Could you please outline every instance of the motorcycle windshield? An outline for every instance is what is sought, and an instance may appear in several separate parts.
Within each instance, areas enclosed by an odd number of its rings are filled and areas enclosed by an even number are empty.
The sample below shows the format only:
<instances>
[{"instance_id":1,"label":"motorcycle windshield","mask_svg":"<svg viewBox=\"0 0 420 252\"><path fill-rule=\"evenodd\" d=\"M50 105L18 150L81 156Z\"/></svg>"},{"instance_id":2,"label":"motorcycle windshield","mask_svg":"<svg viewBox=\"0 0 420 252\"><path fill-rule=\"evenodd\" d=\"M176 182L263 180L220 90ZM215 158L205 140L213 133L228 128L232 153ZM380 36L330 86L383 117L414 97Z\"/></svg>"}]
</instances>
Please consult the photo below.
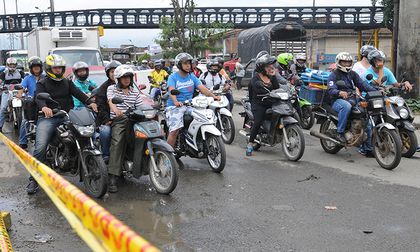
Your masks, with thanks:
<instances>
[{"instance_id":1,"label":"motorcycle windshield","mask_svg":"<svg viewBox=\"0 0 420 252\"><path fill-rule=\"evenodd\" d=\"M73 109L69 111L68 116L69 114L69 119L73 124L81 126L87 126L92 125L95 123L95 119L92 113L86 108L80 108L76 109Z\"/></svg>"}]
</instances>

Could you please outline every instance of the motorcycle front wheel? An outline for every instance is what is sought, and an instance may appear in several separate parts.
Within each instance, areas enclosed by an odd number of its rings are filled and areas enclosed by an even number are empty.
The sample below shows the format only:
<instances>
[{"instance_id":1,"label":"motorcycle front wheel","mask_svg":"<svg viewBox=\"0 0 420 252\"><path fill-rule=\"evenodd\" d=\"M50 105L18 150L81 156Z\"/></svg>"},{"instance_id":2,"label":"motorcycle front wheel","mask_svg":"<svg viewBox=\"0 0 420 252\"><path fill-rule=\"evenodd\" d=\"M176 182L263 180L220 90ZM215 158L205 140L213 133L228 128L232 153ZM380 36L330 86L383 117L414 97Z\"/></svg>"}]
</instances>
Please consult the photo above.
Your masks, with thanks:
<instances>
[{"instance_id":1,"label":"motorcycle front wheel","mask_svg":"<svg viewBox=\"0 0 420 252\"><path fill-rule=\"evenodd\" d=\"M157 192L161 194L169 194L176 188L178 180L178 176L177 162L173 154L169 152L161 150L155 150L154 155L157 171L154 170L153 165L151 160L149 158L149 176L152 183Z\"/></svg>"},{"instance_id":2,"label":"motorcycle front wheel","mask_svg":"<svg viewBox=\"0 0 420 252\"><path fill-rule=\"evenodd\" d=\"M217 136L209 134L206 137L206 145L208 150L207 157L208 162L211 168L214 172L219 173L223 171L226 163L226 152L224 144L220 136Z\"/></svg>"},{"instance_id":3,"label":"motorcycle front wheel","mask_svg":"<svg viewBox=\"0 0 420 252\"><path fill-rule=\"evenodd\" d=\"M21 107L17 107L15 108L14 109L15 116L14 121L15 119L16 123L14 123L14 127L18 133L20 130L21 125L23 116L22 112L22 108Z\"/></svg>"},{"instance_id":4,"label":"motorcycle front wheel","mask_svg":"<svg viewBox=\"0 0 420 252\"><path fill-rule=\"evenodd\" d=\"M223 142L226 144L230 144L234 141L235 135L235 127L234 123L233 118L225 115L221 115L221 119L217 124L218 126L217 128L221 131L222 135ZM223 130L221 130L220 123L221 120L221 124L222 122Z\"/></svg>"},{"instance_id":5,"label":"motorcycle front wheel","mask_svg":"<svg viewBox=\"0 0 420 252\"><path fill-rule=\"evenodd\" d=\"M409 131L404 128L399 128L399 132L402 144L402 153L401 153L403 157L410 158L414 155L417 149L418 143L418 141L415 132Z\"/></svg>"},{"instance_id":6,"label":"motorcycle front wheel","mask_svg":"<svg viewBox=\"0 0 420 252\"><path fill-rule=\"evenodd\" d=\"M396 131L384 128L380 131L376 132L373 137L373 152L376 159L379 165L383 168L389 170L396 168L399 164L401 159L401 155L402 145L400 137Z\"/></svg>"},{"instance_id":7,"label":"motorcycle front wheel","mask_svg":"<svg viewBox=\"0 0 420 252\"><path fill-rule=\"evenodd\" d=\"M283 138L282 144L284 153L290 161L298 161L303 155L305 148L305 142L304 135L301 128L297 125L293 124L291 125L286 126L286 132L289 143L286 143L285 139Z\"/></svg>"},{"instance_id":8,"label":"motorcycle front wheel","mask_svg":"<svg viewBox=\"0 0 420 252\"><path fill-rule=\"evenodd\" d=\"M101 155L95 155L89 154L84 157L84 161L88 172L88 176L83 176L83 182L86 190L89 195L96 198L101 198L107 192L108 186L108 171L103 159Z\"/></svg>"}]
</instances>

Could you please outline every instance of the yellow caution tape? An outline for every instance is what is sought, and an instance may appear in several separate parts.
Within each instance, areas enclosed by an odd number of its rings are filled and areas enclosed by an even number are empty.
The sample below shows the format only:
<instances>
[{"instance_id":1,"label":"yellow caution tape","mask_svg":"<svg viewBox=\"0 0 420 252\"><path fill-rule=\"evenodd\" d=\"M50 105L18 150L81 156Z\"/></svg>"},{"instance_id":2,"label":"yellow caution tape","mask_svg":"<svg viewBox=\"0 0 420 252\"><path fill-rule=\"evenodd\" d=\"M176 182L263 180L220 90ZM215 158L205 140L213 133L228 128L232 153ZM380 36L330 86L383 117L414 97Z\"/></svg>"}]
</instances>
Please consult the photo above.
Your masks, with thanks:
<instances>
[{"instance_id":1,"label":"yellow caution tape","mask_svg":"<svg viewBox=\"0 0 420 252\"><path fill-rule=\"evenodd\" d=\"M35 179L41 187L44 190L72 227L93 251L119 251L154 252L159 250L137 234L77 188L54 171L34 158L9 139L0 133L0 138L16 155L21 162Z\"/></svg>"},{"instance_id":2,"label":"yellow caution tape","mask_svg":"<svg viewBox=\"0 0 420 252\"><path fill-rule=\"evenodd\" d=\"M11 244L9 236L7 232L6 225L3 219L3 215L4 214L0 213L0 252L13 252L12 244Z\"/></svg>"}]
</instances>

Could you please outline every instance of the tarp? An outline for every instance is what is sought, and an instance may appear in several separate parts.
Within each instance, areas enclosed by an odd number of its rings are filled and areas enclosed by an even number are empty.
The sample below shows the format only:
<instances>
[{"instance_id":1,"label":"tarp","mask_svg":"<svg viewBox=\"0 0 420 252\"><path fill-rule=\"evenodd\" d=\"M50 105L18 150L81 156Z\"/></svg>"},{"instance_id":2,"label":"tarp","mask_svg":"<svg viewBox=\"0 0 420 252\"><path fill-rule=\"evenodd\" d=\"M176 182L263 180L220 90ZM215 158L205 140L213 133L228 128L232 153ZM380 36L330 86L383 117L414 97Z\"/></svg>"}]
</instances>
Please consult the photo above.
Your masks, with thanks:
<instances>
[{"instance_id":1,"label":"tarp","mask_svg":"<svg viewBox=\"0 0 420 252\"><path fill-rule=\"evenodd\" d=\"M306 32L302 25L292 21L283 21L285 22L271 24L261 27L248 29L240 32L238 36L238 53L241 58L243 62L247 62L254 58L259 52L265 50L270 52L271 46L271 41L297 41L302 39L306 34Z\"/></svg>"}]
</instances>

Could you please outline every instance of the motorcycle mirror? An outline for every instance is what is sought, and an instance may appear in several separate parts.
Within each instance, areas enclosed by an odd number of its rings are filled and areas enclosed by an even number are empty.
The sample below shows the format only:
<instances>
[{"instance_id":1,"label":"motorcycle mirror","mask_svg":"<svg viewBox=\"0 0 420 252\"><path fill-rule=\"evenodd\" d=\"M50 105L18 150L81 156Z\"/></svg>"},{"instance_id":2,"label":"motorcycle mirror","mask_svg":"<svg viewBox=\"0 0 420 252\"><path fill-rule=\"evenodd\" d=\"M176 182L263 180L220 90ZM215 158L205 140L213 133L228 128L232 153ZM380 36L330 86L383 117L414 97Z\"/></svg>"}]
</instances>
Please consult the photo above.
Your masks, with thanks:
<instances>
[{"instance_id":1,"label":"motorcycle mirror","mask_svg":"<svg viewBox=\"0 0 420 252\"><path fill-rule=\"evenodd\" d=\"M21 90L24 88L20 85L15 85L14 88L14 90Z\"/></svg>"},{"instance_id":2,"label":"motorcycle mirror","mask_svg":"<svg viewBox=\"0 0 420 252\"><path fill-rule=\"evenodd\" d=\"M216 84L218 85L213 86L213 90L217 90L220 89L220 84Z\"/></svg>"},{"instance_id":3,"label":"motorcycle mirror","mask_svg":"<svg viewBox=\"0 0 420 252\"><path fill-rule=\"evenodd\" d=\"M147 88L145 84L141 84L137 87L141 90L143 90Z\"/></svg>"},{"instance_id":4,"label":"motorcycle mirror","mask_svg":"<svg viewBox=\"0 0 420 252\"><path fill-rule=\"evenodd\" d=\"M51 98L50 94L48 93L39 93L36 98L40 100L50 100Z\"/></svg>"},{"instance_id":5,"label":"motorcycle mirror","mask_svg":"<svg viewBox=\"0 0 420 252\"><path fill-rule=\"evenodd\" d=\"M373 75L372 74L368 74L366 77L367 80L370 81L373 79Z\"/></svg>"},{"instance_id":6,"label":"motorcycle mirror","mask_svg":"<svg viewBox=\"0 0 420 252\"><path fill-rule=\"evenodd\" d=\"M383 76L381 80L381 83L385 83L388 79L387 76Z\"/></svg>"},{"instance_id":7,"label":"motorcycle mirror","mask_svg":"<svg viewBox=\"0 0 420 252\"><path fill-rule=\"evenodd\" d=\"M124 103L124 100L122 98L118 97L113 97L112 99L112 103L115 104L120 104Z\"/></svg>"},{"instance_id":8,"label":"motorcycle mirror","mask_svg":"<svg viewBox=\"0 0 420 252\"><path fill-rule=\"evenodd\" d=\"M344 81L340 80L336 82L337 87L340 89L346 89L347 87Z\"/></svg>"},{"instance_id":9,"label":"motorcycle mirror","mask_svg":"<svg viewBox=\"0 0 420 252\"><path fill-rule=\"evenodd\" d=\"M171 92L171 95L179 95L180 93L180 91L176 89L172 89L174 90L171 90L170 94Z\"/></svg>"}]
</instances>

